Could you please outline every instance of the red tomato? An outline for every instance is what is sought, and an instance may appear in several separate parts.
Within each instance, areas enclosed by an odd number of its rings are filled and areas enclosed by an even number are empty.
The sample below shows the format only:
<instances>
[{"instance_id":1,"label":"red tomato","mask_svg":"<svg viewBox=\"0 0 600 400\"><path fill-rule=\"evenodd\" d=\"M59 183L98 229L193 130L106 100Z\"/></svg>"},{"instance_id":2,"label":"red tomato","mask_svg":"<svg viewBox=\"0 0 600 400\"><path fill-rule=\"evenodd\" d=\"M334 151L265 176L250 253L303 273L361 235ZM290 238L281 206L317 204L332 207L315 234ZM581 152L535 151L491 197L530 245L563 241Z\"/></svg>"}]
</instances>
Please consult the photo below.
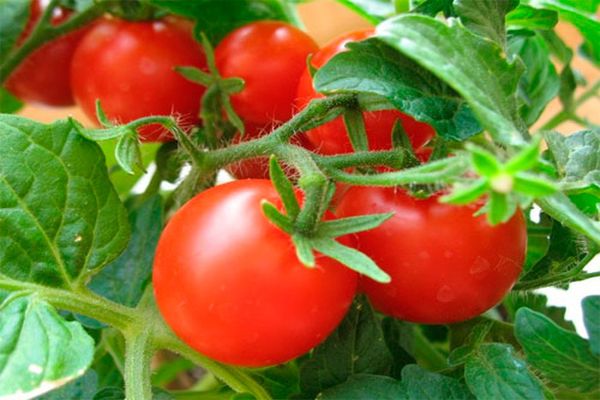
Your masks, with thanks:
<instances>
[{"instance_id":1,"label":"red tomato","mask_svg":"<svg viewBox=\"0 0 600 400\"><path fill-rule=\"evenodd\" d=\"M485 216L473 217L478 206L472 205L460 207L439 203L437 195L426 199L415 199L397 188L353 187L346 194L336 211L337 215L343 217L373 213L394 212L394 216L378 228L357 234L358 248L370 257L392 277L390 284L380 284L367 278L362 279L361 285L376 308L385 313L407 321L431 324L452 323L469 319L482 313L497 304L515 283L522 269L526 247L526 227L523 214L519 211L506 223L492 227L487 223Z\"/></svg>"},{"instance_id":2,"label":"red tomato","mask_svg":"<svg viewBox=\"0 0 600 400\"><path fill-rule=\"evenodd\" d=\"M95 120L95 102L99 98L104 111L109 119L124 123L146 116L175 114L184 125L193 125L199 121L198 117L201 98L205 89L201 86L185 79L173 69L177 66L190 66L205 69L206 65L201 47L193 38L188 28L183 23L173 20L142 22L133 22L114 19L103 19L83 39L75 54L71 68L73 90L77 102L83 109L87 116ZM168 141L173 137L160 127L147 126L140 130L140 139L148 141Z\"/></svg>"},{"instance_id":3,"label":"red tomato","mask_svg":"<svg viewBox=\"0 0 600 400\"><path fill-rule=\"evenodd\" d=\"M279 206L281 201L269 180L239 180L212 188L196 196L177 212L166 227L159 241L154 263L153 282L157 303L165 320L178 336L197 351L222 362L244 366L264 366L285 362L307 352L326 338L337 326L349 308L357 287L357 274L332 259L318 256L316 268L309 269L298 261L290 237L270 223L261 211L261 200L267 200Z\"/></svg>"},{"instance_id":4,"label":"red tomato","mask_svg":"<svg viewBox=\"0 0 600 400\"><path fill-rule=\"evenodd\" d=\"M229 173L237 179L269 179L269 161L268 157L258 157L241 161L231 164L226 168ZM246 130L243 138L238 135L235 136L232 142L235 144L257 138L269 133L277 127L270 124L263 126L257 125L250 123L245 123ZM299 133L292 138L291 143L301 146L308 149L312 149L310 144L303 134ZM293 177L298 172L294 169L289 169L285 171L289 177Z\"/></svg>"},{"instance_id":5,"label":"red tomato","mask_svg":"<svg viewBox=\"0 0 600 400\"><path fill-rule=\"evenodd\" d=\"M249 24L234 31L224 38L215 49L217 67L223 77L242 77L246 85L242 92L231 97L232 105L243 120L256 124L267 124L273 122L284 122L291 118L294 110L294 101L299 80L309 54L318 50L318 46L307 34L292 26L281 22L269 21L262 21Z\"/></svg>"},{"instance_id":6,"label":"red tomato","mask_svg":"<svg viewBox=\"0 0 600 400\"><path fill-rule=\"evenodd\" d=\"M24 101L49 106L68 106L74 104L70 80L69 69L74 52L79 42L88 28L83 28L65 35L45 44L30 54L13 72L6 81L6 88L16 96ZM35 25L39 21L44 5L42 0L35 0L31 2L30 17L19 40L20 44L29 36ZM65 9L57 7L51 21L53 25L59 25L67 19L71 13Z\"/></svg>"},{"instance_id":7,"label":"red tomato","mask_svg":"<svg viewBox=\"0 0 600 400\"><path fill-rule=\"evenodd\" d=\"M425 123L417 121L411 117L397 110L384 110L363 113L370 150L386 150L392 148L391 133L395 122L400 119L407 134L414 148L417 149L427 143L435 133L432 127ZM348 138L342 116L332 121L306 132L308 138L312 144L320 153L329 154L349 153L353 151L352 146ZM335 55L346 50L346 44L353 41L362 41L374 34L372 29L350 33L335 40L314 54L311 60L312 65L316 68L322 67ZM299 109L303 108L314 99L324 96L315 91L309 71L307 67L300 79L296 102Z\"/></svg>"}]
</instances>

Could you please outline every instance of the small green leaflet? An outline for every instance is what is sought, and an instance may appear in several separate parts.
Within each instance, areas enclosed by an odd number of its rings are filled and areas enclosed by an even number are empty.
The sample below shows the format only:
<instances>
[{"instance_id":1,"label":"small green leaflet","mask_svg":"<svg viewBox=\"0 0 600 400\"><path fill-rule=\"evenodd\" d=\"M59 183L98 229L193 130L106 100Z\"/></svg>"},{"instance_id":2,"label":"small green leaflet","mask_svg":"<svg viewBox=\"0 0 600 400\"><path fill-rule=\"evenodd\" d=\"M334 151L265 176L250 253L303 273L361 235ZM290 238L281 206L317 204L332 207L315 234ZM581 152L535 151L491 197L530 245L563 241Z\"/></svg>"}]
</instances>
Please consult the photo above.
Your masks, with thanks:
<instances>
[{"instance_id":1,"label":"small green leaflet","mask_svg":"<svg viewBox=\"0 0 600 400\"><path fill-rule=\"evenodd\" d=\"M514 9L519 4L518 0L454 0L454 8L457 14L465 26L472 31L480 35L488 38L496 42L504 48L506 44L506 34L505 21L507 13Z\"/></svg>"},{"instance_id":2,"label":"small green leaflet","mask_svg":"<svg viewBox=\"0 0 600 400\"><path fill-rule=\"evenodd\" d=\"M66 322L50 305L34 296L13 295L0 304L0 398L20 393L20 399L30 399L61 386L82 375L92 362L94 350L94 342L78 322Z\"/></svg>"}]
</instances>

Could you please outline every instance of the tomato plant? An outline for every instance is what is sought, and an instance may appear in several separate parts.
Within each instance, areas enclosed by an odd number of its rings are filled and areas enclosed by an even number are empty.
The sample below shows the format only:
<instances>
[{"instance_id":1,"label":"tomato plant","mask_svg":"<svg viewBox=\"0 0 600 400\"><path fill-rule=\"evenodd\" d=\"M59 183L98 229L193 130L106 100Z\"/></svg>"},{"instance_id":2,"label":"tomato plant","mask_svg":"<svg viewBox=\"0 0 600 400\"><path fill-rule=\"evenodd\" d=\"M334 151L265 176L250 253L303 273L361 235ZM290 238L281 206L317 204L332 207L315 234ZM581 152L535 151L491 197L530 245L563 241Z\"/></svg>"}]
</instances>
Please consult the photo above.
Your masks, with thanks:
<instances>
[{"instance_id":1,"label":"tomato plant","mask_svg":"<svg viewBox=\"0 0 600 400\"><path fill-rule=\"evenodd\" d=\"M600 341L597 257L600 250L599 121L585 109L599 100L600 84L594 76L600 61L598 3L565 0L513 1L439 0L410 1L338 0L374 26L369 30L351 32L319 50L310 36L318 21L308 13L316 6L331 30L339 18L319 7L336 7L336 2L306 4L296 0L183 1L163 0L54 0L37 10L38 2L11 0L0 4L0 398L107 399L364 399L382 397L404 399L592 399L600 394ZM85 30L71 63L41 89L49 96L67 72L79 107L103 126L87 126L68 114L51 124L31 119L32 106L15 115L22 103L10 93L12 77L29 67L31 83L45 64L31 59L46 47ZM565 290L571 304L564 306L549 288ZM566 38L567 23L582 33L580 38ZM583 298L579 285L588 285L592 295ZM238 179L225 184L223 169Z\"/></svg>"},{"instance_id":2,"label":"tomato plant","mask_svg":"<svg viewBox=\"0 0 600 400\"><path fill-rule=\"evenodd\" d=\"M185 79L173 69L178 66L194 66L198 68L205 68L205 58L199 45L192 37L189 28L180 21L168 20L145 22L133 22L114 19L101 20L85 35L75 53L71 67L71 81L76 101L89 118L96 119L96 101L100 100L103 109L108 119L123 123L145 116L154 115L175 115L183 126L191 126L198 122L200 103L204 88ZM152 125L143 128L140 132L142 141L166 141L172 138L165 130Z\"/></svg>"},{"instance_id":3,"label":"tomato plant","mask_svg":"<svg viewBox=\"0 0 600 400\"><path fill-rule=\"evenodd\" d=\"M384 150L392 148L392 130L396 121L400 120L406 133L414 148L418 149L428 142L435 134L432 127L413 118L397 110L366 111L363 115L370 150ZM313 146L320 152L326 154L352 153L352 146L347 134L343 121L341 117L305 132L308 138ZM373 35L374 31L370 30L352 32L336 39L314 54L310 61L313 68L318 69L328 62L332 57L346 49L346 45L351 42L364 40ZM307 66L301 76L297 91L297 105L299 109L304 108L311 100L324 96L317 92L313 86L311 72Z\"/></svg>"},{"instance_id":4,"label":"tomato plant","mask_svg":"<svg viewBox=\"0 0 600 400\"><path fill-rule=\"evenodd\" d=\"M5 84L8 90L26 102L37 103L48 106L68 106L74 104L73 94L71 88L69 70L71 61L77 46L87 29L81 29L60 37L41 47L28 56L10 76ZM39 22L43 4L43 0L35 0L31 2L29 19L25 28L21 35L20 41L22 42L28 37L35 25ZM55 9L51 21L54 26L65 22L71 13L68 9L59 7Z\"/></svg>"},{"instance_id":5,"label":"tomato plant","mask_svg":"<svg viewBox=\"0 0 600 400\"><path fill-rule=\"evenodd\" d=\"M165 229L158 244L154 265L153 282L158 305L165 319L180 337L198 351L220 361L237 365L260 366L279 364L303 354L325 339L341 320L348 309L356 292L357 275L334 260L322 257L314 269L308 269L297 259L289 236L272 225L262 213L260 205L263 200L278 202L277 194L270 181L248 179L221 185L206 191L191 200L175 214ZM212 249L199 253L198 248Z\"/></svg>"},{"instance_id":6,"label":"tomato plant","mask_svg":"<svg viewBox=\"0 0 600 400\"><path fill-rule=\"evenodd\" d=\"M431 324L441 324L467 320L481 314L501 301L515 283L522 270L526 248L526 226L521 212L517 212L508 222L491 227L484 216L474 217L477 206L457 206L438 203L439 195L423 199L417 199L400 190L389 188L353 187L347 191L337 207L336 214L342 216L352 216L378 212L393 212L394 216L378 228L358 234L358 248L371 257L393 278L391 284L380 284L367 278L362 281L362 287L376 308L389 315L408 321Z\"/></svg>"},{"instance_id":7,"label":"tomato plant","mask_svg":"<svg viewBox=\"0 0 600 400\"><path fill-rule=\"evenodd\" d=\"M219 43L215 50L216 64L223 77L241 77L246 84L242 92L231 97L233 107L243 120L256 124L287 121L294 113L294 103L298 82L306 64L307 56L319 49L312 38L297 28L280 22L270 21L250 23L232 32ZM265 49L269 49L270 57L265 57Z\"/></svg>"}]
</instances>

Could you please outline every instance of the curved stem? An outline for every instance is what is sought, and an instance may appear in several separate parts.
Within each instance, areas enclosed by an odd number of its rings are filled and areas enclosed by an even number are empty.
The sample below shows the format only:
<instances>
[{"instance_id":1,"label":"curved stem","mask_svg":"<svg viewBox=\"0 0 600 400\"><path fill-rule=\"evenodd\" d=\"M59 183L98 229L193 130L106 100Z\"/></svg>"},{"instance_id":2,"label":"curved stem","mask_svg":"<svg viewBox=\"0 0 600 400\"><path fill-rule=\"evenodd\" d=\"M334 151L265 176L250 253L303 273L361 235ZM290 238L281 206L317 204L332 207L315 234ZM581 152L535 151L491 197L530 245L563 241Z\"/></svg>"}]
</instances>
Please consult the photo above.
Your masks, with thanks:
<instances>
[{"instance_id":1,"label":"curved stem","mask_svg":"<svg viewBox=\"0 0 600 400\"><path fill-rule=\"evenodd\" d=\"M241 393L249 393L259 400L268 400L272 398L267 391L258 383L243 369L227 366L219 363L197 352L188 346L175 336L165 326L165 330L161 335L157 335L154 340L155 348L166 349L176 353L204 368L216 376L216 377L234 390Z\"/></svg>"},{"instance_id":2,"label":"curved stem","mask_svg":"<svg viewBox=\"0 0 600 400\"><path fill-rule=\"evenodd\" d=\"M27 56L42 45L85 25L89 23L103 14L107 3L106 1L99 1L84 11L77 14L65 22L57 26L52 26L50 22L52 12L58 2L54 0L45 10L40 20L29 37L22 46L18 47L11 53L0 67L0 85L4 82L15 68L24 61Z\"/></svg>"},{"instance_id":3,"label":"curved stem","mask_svg":"<svg viewBox=\"0 0 600 400\"><path fill-rule=\"evenodd\" d=\"M34 292L43 299L55 307L64 310L79 314L85 315L112 326L120 330L125 330L139 318L134 309L122 305L111 301L92 292L86 289L82 289L76 292L53 288L31 283L16 281L0 275L0 289L11 291L29 291Z\"/></svg>"}]
</instances>

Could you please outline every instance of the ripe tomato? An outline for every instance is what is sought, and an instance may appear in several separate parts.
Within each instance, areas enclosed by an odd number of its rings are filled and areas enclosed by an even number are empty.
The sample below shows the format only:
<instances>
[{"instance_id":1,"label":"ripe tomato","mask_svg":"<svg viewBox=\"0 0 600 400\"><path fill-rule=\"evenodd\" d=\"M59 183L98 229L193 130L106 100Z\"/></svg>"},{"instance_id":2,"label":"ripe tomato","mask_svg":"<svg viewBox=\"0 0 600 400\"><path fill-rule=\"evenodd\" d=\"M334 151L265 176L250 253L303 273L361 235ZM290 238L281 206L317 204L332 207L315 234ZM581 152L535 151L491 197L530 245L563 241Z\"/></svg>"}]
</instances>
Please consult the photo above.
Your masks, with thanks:
<instances>
[{"instance_id":1,"label":"ripe tomato","mask_svg":"<svg viewBox=\"0 0 600 400\"><path fill-rule=\"evenodd\" d=\"M237 179L269 179L269 161L268 157L258 157L241 161L231 164L226 168L229 173ZM257 125L250 123L245 124L246 129L244 137L240 137L238 133L231 142L238 143L258 138L270 132L277 127L272 124L265 126ZM302 133L298 133L291 139L291 143L308 149L312 149L311 145ZM291 179L296 173L295 169L287 169L286 173Z\"/></svg>"},{"instance_id":2,"label":"ripe tomato","mask_svg":"<svg viewBox=\"0 0 600 400\"><path fill-rule=\"evenodd\" d=\"M376 308L385 313L401 319L419 323L438 324L457 322L477 316L497 304L515 283L522 269L526 247L526 227L522 212L518 212L506 223L492 227L487 223L485 216L473 217L478 206L472 205L459 207L438 202L438 195L425 199L418 199L411 197L403 191L394 188L352 187L348 191L336 210L336 214L343 217L371 213L394 212L394 216L378 228L357 234L357 246L393 278L390 284L380 284L367 278L361 279L361 285Z\"/></svg>"},{"instance_id":3,"label":"ripe tomato","mask_svg":"<svg viewBox=\"0 0 600 400\"><path fill-rule=\"evenodd\" d=\"M95 25L84 37L74 56L71 68L72 84L76 100L88 117L96 121L95 110L95 102L99 98L106 114L109 119L124 123L146 116L175 114L184 125L197 124L201 98L204 92L203 87L187 80L173 69L177 66L192 66L203 69L207 66L200 46L193 38L188 28L180 21L166 19L161 21L133 22L114 19L104 19ZM167 141L173 138L164 130L154 126L146 126L140 130L140 139L148 141Z\"/></svg>"},{"instance_id":4,"label":"ripe tomato","mask_svg":"<svg viewBox=\"0 0 600 400\"><path fill-rule=\"evenodd\" d=\"M246 83L243 91L231 97L232 105L243 120L256 124L264 124L287 121L293 114L295 96L300 76L305 67L308 55L318 49L317 45L307 34L292 26L281 22L269 21L261 21L246 25L232 32L219 43L215 50L216 64L223 77L242 77Z\"/></svg>"},{"instance_id":5,"label":"ripe tomato","mask_svg":"<svg viewBox=\"0 0 600 400\"><path fill-rule=\"evenodd\" d=\"M349 308L357 287L357 274L332 259L318 256L316 268L309 269L298 261L290 237L270 223L261 211L261 201L265 199L279 206L281 200L269 180L239 180L212 188L199 194L177 212L166 227L159 241L154 263L153 282L157 303L165 320L178 336L194 349L218 361L243 366L264 366L285 362L307 352L322 341L333 331Z\"/></svg>"},{"instance_id":6,"label":"ripe tomato","mask_svg":"<svg viewBox=\"0 0 600 400\"><path fill-rule=\"evenodd\" d=\"M72 58L77 46L88 28L83 28L65 35L43 45L30 54L13 72L6 81L6 88L16 96L24 101L49 106L68 106L74 104L70 80L69 70ZM30 17L18 43L21 43L29 36L35 25L39 21L44 5L42 0L35 0L31 2ZM66 9L57 7L51 21L52 25L59 25L67 19L71 13Z\"/></svg>"},{"instance_id":7,"label":"ripe tomato","mask_svg":"<svg viewBox=\"0 0 600 400\"><path fill-rule=\"evenodd\" d=\"M395 122L400 119L407 134L414 148L417 149L427 143L435 133L432 127L425 123L417 121L411 117L397 110L381 110L383 111L364 112L363 116L370 150L386 150L392 148L391 132ZM306 132L308 138L312 144L320 153L329 154L349 153L353 151L352 146L348 138L342 116L332 121ZM335 40L314 54L311 60L313 67L319 68L326 64L332 57L341 52L345 51L346 44L353 41L361 41L373 35L373 29L350 33ZM296 102L299 109L304 108L312 99L324 97L314 89L309 71L307 67L300 79L297 92L297 98Z\"/></svg>"}]
</instances>

